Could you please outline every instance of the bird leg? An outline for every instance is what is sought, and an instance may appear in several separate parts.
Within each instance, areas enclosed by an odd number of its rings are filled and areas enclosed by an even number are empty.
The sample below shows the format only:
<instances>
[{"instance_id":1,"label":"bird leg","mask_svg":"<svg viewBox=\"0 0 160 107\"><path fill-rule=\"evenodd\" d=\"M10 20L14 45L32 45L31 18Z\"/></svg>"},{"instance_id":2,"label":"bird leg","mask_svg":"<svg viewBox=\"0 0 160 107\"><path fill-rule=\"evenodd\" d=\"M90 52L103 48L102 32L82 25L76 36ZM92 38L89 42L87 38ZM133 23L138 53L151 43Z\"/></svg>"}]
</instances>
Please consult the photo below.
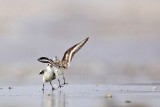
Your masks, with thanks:
<instances>
[{"instance_id":1,"label":"bird leg","mask_svg":"<svg viewBox=\"0 0 160 107\"><path fill-rule=\"evenodd\" d=\"M44 95L44 82L43 84L43 88L42 89Z\"/></svg>"},{"instance_id":2,"label":"bird leg","mask_svg":"<svg viewBox=\"0 0 160 107\"><path fill-rule=\"evenodd\" d=\"M61 85L69 84L65 82L65 78L63 73L63 77L64 83Z\"/></svg>"},{"instance_id":3,"label":"bird leg","mask_svg":"<svg viewBox=\"0 0 160 107\"><path fill-rule=\"evenodd\" d=\"M50 80L50 84L52 87L52 91L55 90L55 89L52 84Z\"/></svg>"},{"instance_id":4,"label":"bird leg","mask_svg":"<svg viewBox=\"0 0 160 107\"><path fill-rule=\"evenodd\" d=\"M60 85L60 80L58 78L59 86L58 88L60 88L64 86Z\"/></svg>"},{"instance_id":5,"label":"bird leg","mask_svg":"<svg viewBox=\"0 0 160 107\"><path fill-rule=\"evenodd\" d=\"M42 91L44 91L44 82L43 85Z\"/></svg>"}]
</instances>

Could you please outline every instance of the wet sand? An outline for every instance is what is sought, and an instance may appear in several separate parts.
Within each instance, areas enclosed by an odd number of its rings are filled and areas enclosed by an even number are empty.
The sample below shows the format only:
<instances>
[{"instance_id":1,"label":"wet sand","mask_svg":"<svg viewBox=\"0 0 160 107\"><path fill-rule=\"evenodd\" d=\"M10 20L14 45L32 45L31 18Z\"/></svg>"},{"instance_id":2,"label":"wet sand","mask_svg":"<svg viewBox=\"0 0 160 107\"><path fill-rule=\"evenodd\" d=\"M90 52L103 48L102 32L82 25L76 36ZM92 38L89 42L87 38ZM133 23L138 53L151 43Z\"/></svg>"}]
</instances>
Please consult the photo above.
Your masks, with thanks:
<instances>
[{"instance_id":1,"label":"wet sand","mask_svg":"<svg viewBox=\"0 0 160 107\"><path fill-rule=\"evenodd\" d=\"M61 89L56 90L52 92L51 87L47 84L45 88L44 94L42 91L42 86L26 86L0 87L0 106L3 107L160 107L160 87L159 87L155 85L143 84L137 85L139 84L129 85L100 85L102 84L94 85L89 84L85 85L73 85L71 84L67 85Z\"/></svg>"}]
</instances>

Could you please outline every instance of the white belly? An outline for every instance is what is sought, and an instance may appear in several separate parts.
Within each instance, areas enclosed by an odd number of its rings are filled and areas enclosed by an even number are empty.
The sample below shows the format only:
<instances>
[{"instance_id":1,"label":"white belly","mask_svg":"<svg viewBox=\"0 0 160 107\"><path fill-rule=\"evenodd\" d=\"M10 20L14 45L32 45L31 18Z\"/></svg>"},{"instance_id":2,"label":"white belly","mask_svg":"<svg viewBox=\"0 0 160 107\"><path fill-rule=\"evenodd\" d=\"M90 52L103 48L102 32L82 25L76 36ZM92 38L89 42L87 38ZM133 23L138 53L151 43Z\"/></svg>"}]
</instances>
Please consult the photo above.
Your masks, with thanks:
<instances>
[{"instance_id":1,"label":"white belly","mask_svg":"<svg viewBox=\"0 0 160 107\"><path fill-rule=\"evenodd\" d=\"M58 71L58 75L62 75L64 72L64 70L59 69Z\"/></svg>"},{"instance_id":2,"label":"white belly","mask_svg":"<svg viewBox=\"0 0 160 107\"><path fill-rule=\"evenodd\" d=\"M49 82L53 80L54 78L55 80L55 77L54 72L45 72L43 76L43 82Z\"/></svg>"},{"instance_id":3,"label":"white belly","mask_svg":"<svg viewBox=\"0 0 160 107\"><path fill-rule=\"evenodd\" d=\"M64 70L56 68L57 67L53 67L54 71L57 71L55 72L59 75L56 76L61 75L64 73Z\"/></svg>"}]
</instances>

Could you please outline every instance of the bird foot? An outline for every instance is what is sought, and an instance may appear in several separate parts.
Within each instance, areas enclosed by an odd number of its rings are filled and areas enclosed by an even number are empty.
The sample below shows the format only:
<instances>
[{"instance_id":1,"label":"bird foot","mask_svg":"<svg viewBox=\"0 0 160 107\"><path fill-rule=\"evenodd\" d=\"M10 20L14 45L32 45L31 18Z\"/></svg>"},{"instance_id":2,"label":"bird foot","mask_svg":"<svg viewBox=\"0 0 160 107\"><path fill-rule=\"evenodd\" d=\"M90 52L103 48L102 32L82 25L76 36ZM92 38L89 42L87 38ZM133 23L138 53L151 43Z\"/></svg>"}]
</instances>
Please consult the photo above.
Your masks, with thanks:
<instances>
[{"instance_id":1,"label":"bird foot","mask_svg":"<svg viewBox=\"0 0 160 107\"><path fill-rule=\"evenodd\" d=\"M62 88L64 86L60 85L59 86L58 88Z\"/></svg>"},{"instance_id":2,"label":"bird foot","mask_svg":"<svg viewBox=\"0 0 160 107\"><path fill-rule=\"evenodd\" d=\"M64 83L61 85L65 85L69 83Z\"/></svg>"},{"instance_id":3,"label":"bird foot","mask_svg":"<svg viewBox=\"0 0 160 107\"><path fill-rule=\"evenodd\" d=\"M56 90L56 89L52 87L52 91Z\"/></svg>"}]
</instances>

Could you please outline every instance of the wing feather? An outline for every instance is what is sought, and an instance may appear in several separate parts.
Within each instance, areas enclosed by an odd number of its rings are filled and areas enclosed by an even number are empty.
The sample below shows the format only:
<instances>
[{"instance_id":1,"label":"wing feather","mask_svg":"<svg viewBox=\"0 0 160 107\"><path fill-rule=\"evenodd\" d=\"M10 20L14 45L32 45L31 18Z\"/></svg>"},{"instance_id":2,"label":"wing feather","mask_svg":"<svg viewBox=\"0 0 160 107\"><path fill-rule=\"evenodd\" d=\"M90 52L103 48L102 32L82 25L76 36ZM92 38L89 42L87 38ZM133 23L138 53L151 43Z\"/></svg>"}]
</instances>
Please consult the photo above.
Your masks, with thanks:
<instances>
[{"instance_id":1,"label":"wing feather","mask_svg":"<svg viewBox=\"0 0 160 107\"><path fill-rule=\"evenodd\" d=\"M39 62L52 64L53 62L53 60L46 57L40 57L38 60Z\"/></svg>"},{"instance_id":2,"label":"wing feather","mask_svg":"<svg viewBox=\"0 0 160 107\"><path fill-rule=\"evenodd\" d=\"M69 64L72 60L72 59L76 52L78 52L87 41L88 41L89 37L87 37L87 38L80 42L76 44L67 50L64 54L63 59L62 57L62 62L65 62Z\"/></svg>"}]
</instances>

